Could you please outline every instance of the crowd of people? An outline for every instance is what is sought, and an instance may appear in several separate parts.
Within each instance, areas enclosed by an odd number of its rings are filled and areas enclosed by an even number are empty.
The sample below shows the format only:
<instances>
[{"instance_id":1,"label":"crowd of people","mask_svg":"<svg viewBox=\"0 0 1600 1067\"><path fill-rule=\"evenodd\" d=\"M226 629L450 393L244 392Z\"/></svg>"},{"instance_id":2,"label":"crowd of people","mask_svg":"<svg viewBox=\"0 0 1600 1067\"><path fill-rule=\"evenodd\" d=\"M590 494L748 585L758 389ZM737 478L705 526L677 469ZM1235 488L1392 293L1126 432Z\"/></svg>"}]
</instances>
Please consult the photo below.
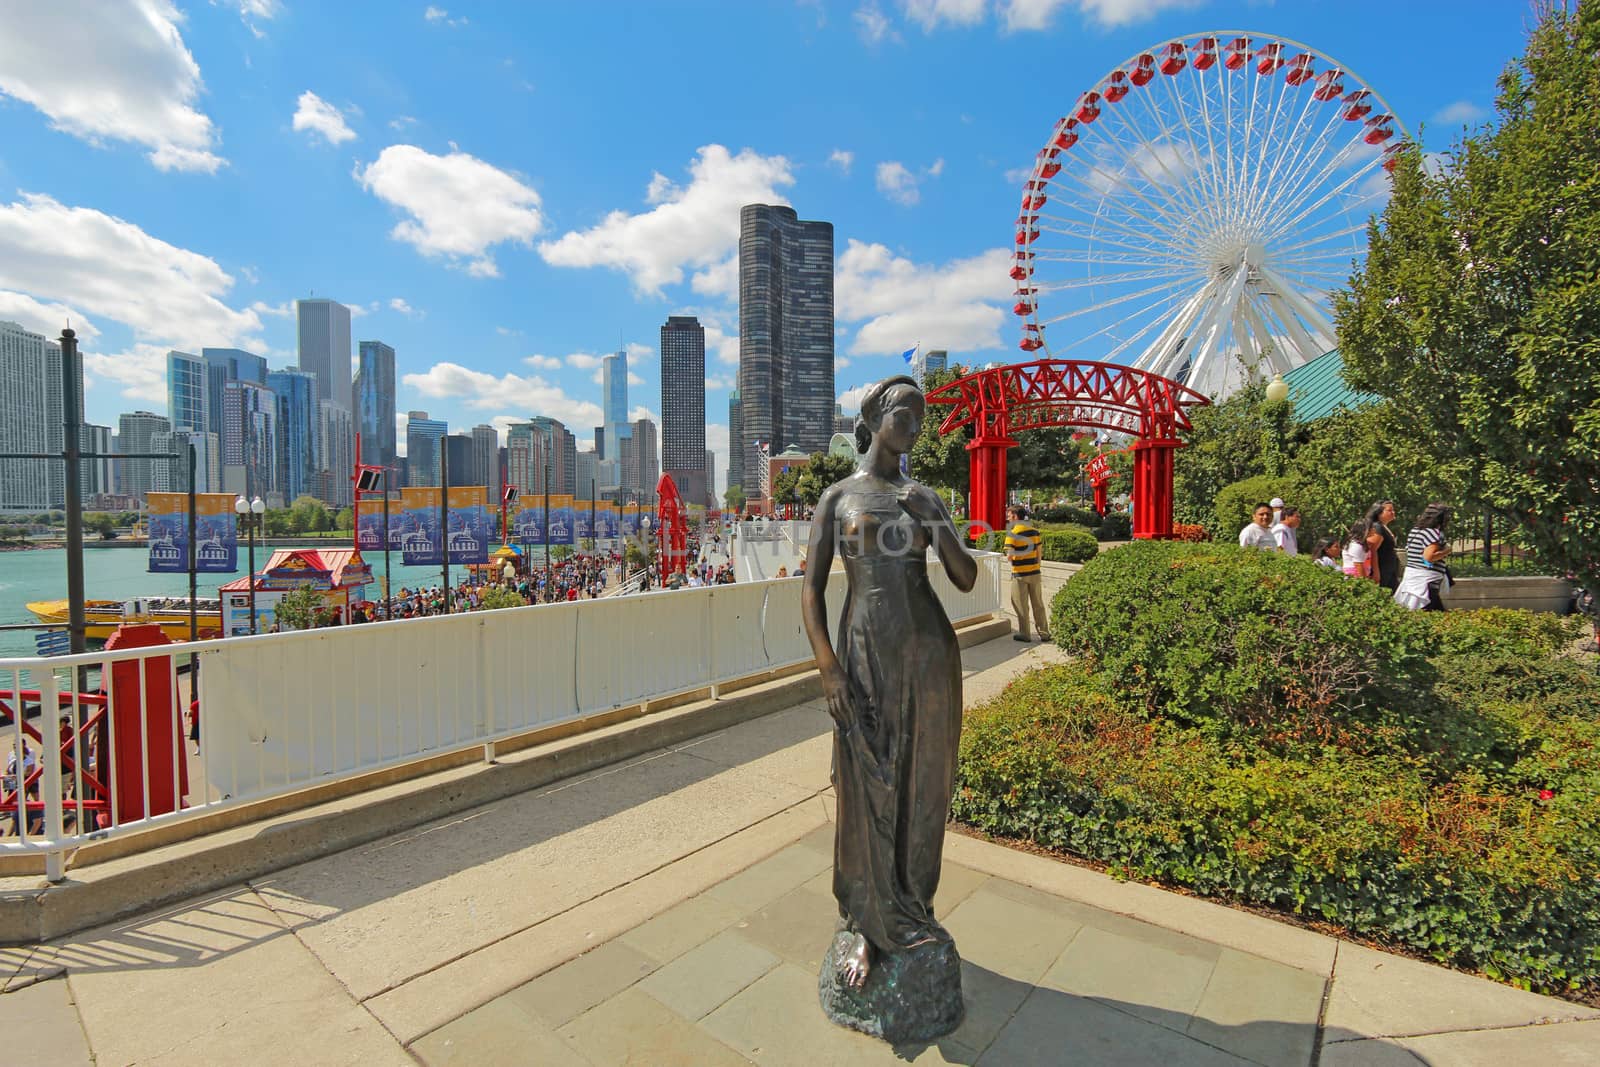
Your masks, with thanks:
<instances>
[{"instance_id":1,"label":"crowd of people","mask_svg":"<svg viewBox=\"0 0 1600 1067\"><path fill-rule=\"evenodd\" d=\"M1316 565L1340 570L1346 577L1373 581L1391 593L1395 601L1410 610L1444 610L1440 592L1452 580L1447 562L1450 546L1445 534L1453 509L1444 503L1430 503L1415 520L1407 537L1403 568L1397 542L1391 528L1397 514L1392 500L1376 502L1342 537L1323 537L1311 552ZM1239 532L1239 546L1295 556L1299 554L1297 529L1301 523L1298 509L1276 498L1253 508L1252 521Z\"/></svg>"}]
</instances>

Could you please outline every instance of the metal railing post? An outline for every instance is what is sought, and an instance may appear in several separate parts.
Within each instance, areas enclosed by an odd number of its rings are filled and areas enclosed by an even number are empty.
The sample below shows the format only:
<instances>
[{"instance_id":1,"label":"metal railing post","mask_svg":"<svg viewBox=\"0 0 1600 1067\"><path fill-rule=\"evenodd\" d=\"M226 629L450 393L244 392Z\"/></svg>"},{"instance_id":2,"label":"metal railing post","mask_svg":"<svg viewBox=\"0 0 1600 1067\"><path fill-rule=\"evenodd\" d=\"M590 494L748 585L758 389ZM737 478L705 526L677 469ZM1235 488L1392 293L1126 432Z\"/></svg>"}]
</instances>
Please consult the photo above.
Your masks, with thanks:
<instances>
[{"instance_id":1,"label":"metal railing post","mask_svg":"<svg viewBox=\"0 0 1600 1067\"><path fill-rule=\"evenodd\" d=\"M55 884L64 880L64 852L63 781L60 762L61 753L58 681L55 671L48 668L41 672L40 719L42 782L41 793L44 805L44 828L47 847L45 858L47 880ZM26 806L25 789L19 789L18 805L25 812ZM19 788L24 779L23 761L19 754L18 765ZM21 716L21 701L17 713Z\"/></svg>"}]
</instances>

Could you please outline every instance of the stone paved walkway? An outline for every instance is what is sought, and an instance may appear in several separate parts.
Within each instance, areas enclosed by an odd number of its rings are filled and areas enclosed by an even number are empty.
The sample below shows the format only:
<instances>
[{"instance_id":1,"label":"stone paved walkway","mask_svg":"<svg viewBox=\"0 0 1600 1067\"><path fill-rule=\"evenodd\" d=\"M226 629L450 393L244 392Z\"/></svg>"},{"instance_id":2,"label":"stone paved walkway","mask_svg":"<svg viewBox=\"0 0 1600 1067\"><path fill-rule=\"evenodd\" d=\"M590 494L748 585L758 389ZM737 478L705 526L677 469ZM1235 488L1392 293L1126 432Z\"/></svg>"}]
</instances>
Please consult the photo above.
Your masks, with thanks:
<instances>
[{"instance_id":1,"label":"stone paved walkway","mask_svg":"<svg viewBox=\"0 0 1600 1067\"><path fill-rule=\"evenodd\" d=\"M0 1061L45 1064L591 1064L852 1063L1119 1064L1590 1064L1600 1043L1600 1013L1339 941L1285 924L958 835L949 835L938 907L966 961L967 1022L936 1044L897 1049L831 1026L817 1007L816 970L833 928L828 718L814 701L164 910L43 945L0 949ZM963 652L968 699L980 699L1055 650L998 639Z\"/></svg>"}]
</instances>

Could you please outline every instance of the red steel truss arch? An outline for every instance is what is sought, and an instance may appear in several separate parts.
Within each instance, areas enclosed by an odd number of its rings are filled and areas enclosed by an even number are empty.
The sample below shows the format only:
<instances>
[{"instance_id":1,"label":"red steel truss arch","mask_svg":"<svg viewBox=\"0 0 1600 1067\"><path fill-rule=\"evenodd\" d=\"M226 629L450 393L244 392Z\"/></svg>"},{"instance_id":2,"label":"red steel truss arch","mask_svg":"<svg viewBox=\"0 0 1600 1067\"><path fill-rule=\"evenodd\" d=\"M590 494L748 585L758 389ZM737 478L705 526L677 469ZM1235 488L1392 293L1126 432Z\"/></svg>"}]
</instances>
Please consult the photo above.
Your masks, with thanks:
<instances>
[{"instance_id":1,"label":"red steel truss arch","mask_svg":"<svg viewBox=\"0 0 1600 1067\"><path fill-rule=\"evenodd\" d=\"M966 446L970 456L970 518L1003 529L1006 488L1006 451L1017 444L1011 435L1025 430L1059 426L1095 427L1135 435L1133 486L1135 538L1170 538L1172 531L1173 451L1183 445L1177 434L1191 428L1187 409L1210 403L1205 396L1171 379L1125 365L1083 361L1043 360L999 366L969 374L928 393L927 402L951 408L939 427L941 435L972 426L973 438Z\"/></svg>"}]
</instances>

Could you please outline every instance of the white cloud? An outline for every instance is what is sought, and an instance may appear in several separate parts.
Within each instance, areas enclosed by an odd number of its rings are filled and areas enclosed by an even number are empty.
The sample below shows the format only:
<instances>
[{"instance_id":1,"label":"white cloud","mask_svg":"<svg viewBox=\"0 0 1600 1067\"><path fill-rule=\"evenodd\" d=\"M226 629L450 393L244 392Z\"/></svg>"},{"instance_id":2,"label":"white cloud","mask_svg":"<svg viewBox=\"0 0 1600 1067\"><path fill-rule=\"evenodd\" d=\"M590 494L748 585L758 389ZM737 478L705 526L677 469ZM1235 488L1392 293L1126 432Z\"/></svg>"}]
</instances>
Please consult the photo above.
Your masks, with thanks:
<instances>
[{"instance_id":1,"label":"white cloud","mask_svg":"<svg viewBox=\"0 0 1600 1067\"><path fill-rule=\"evenodd\" d=\"M523 363L537 369L556 370L563 366L561 359L540 354L524 357Z\"/></svg>"},{"instance_id":2,"label":"white cloud","mask_svg":"<svg viewBox=\"0 0 1600 1067\"><path fill-rule=\"evenodd\" d=\"M467 257L467 272L474 277L495 277L500 273L488 249L497 244L509 242L530 246L543 224L540 194L509 173L456 149L441 157L411 145L393 145L385 148L375 162L356 171L355 177L369 192L410 215L391 231L392 238L414 245L424 256L445 256L454 264Z\"/></svg>"},{"instance_id":3,"label":"white cloud","mask_svg":"<svg viewBox=\"0 0 1600 1067\"><path fill-rule=\"evenodd\" d=\"M723 260L695 273L691 279L691 287L694 292L709 296L720 297L731 300L737 300L739 279L737 252Z\"/></svg>"},{"instance_id":4,"label":"white cloud","mask_svg":"<svg viewBox=\"0 0 1600 1067\"><path fill-rule=\"evenodd\" d=\"M511 372L499 376L467 368L451 362L434 364L427 372L408 374L403 377L404 384L427 397L460 400L469 408L487 410L511 408L553 417L573 426L592 426L600 423L603 417L599 404L572 399L559 387L538 376L525 377Z\"/></svg>"},{"instance_id":5,"label":"white cloud","mask_svg":"<svg viewBox=\"0 0 1600 1067\"><path fill-rule=\"evenodd\" d=\"M404 457L407 453L408 412L398 410L395 414L396 438L396 451L398 455Z\"/></svg>"},{"instance_id":6,"label":"white cloud","mask_svg":"<svg viewBox=\"0 0 1600 1067\"><path fill-rule=\"evenodd\" d=\"M914 205L921 199L915 175L899 161L887 161L878 164L876 171L876 184L879 191L887 198L904 206Z\"/></svg>"},{"instance_id":7,"label":"white cloud","mask_svg":"<svg viewBox=\"0 0 1600 1067\"><path fill-rule=\"evenodd\" d=\"M697 316L704 330L707 356L727 365L737 367L739 360L739 345L736 309L711 307L682 307L672 310L671 315Z\"/></svg>"},{"instance_id":8,"label":"white cloud","mask_svg":"<svg viewBox=\"0 0 1600 1067\"><path fill-rule=\"evenodd\" d=\"M869 2L856 10L853 15L859 37L869 45L877 45L886 41L898 42L900 38L876 2Z\"/></svg>"},{"instance_id":9,"label":"white cloud","mask_svg":"<svg viewBox=\"0 0 1600 1067\"><path fill-rule=\"evenodd\" d=\"M654 422L659 430L661 419L657 413L644 406L640 405L632 408L628 414L629 421L636 421L643 418L648 419Z\"/></svg>"},{"instance_id":10,"label":"white cloud","mask_svg":"<svg viewBox=\"0 0 1600 1067\"><path fill-rule=\"evenodd\" d=\"M1433 116L1433 121L1438 124L1453 126L1473 124L1487 117L1489 112L1470 101L1463 99L1449 104Z\"/></svg>"},{"instance_id":11,"label":"white cloud","mask_svg":"<svg viewBox=\"0 0 1600 1067\"><path fill-rule=\"evenodd\" d=\"M1004 249L996 249L938 267L921 265L891 252L886 246L851 239L836 265L836 315L843 322L861 322L848 351L854 355L896 355L919 341L927 347L957 350L980 350L1001 348L1000 328L1006 312L1000 305L1009 300L1014 284L1007 275L1011 255Z\"/></svg>"},{"instance_id":12,"label":"white cloud","mask_svg":"<svg viewBox=\"0 0 1600 1067\"><path fill-rule=\"evenodd\" d=\"M593 369L600 367L602 357L587 353L572 353L565 357L566 365L578 369Z\"/></svg>"},{"instance_id":13,"label":"white cloud","mask_svg":"<svg viewBox=\"0 0 1600 1067\"><path fill-rule=\"evenodd\" d=\"M356 139L356 133L349 128L339 110L319 97L309 89L299 96L292 122L292 129L321 135L328 144L337 145L345 141Z\"/></svg>"},{"instance_id":14,"label":"white cloud","mask_svg":"<svg viewBox=\"0 0 1600 1067\"><path fill-rule=\"evenodd\" d=\"M734 376L722 377L712 375L705 378L705 388L708 390L731 390L736 384L736 380Z\"/></svg>"},{"instance_id":15,"label":"white cloud","mask_svg":"<svg viewBox=\"0 0 1600 1067\"><path fill-rule=\"evenodd\" d=\"M99 335L98 329L82 314L62 303L39 301L25 294L0 290L0 321L11 321L51 339L56 338L64 327L71 326L75 331L81 348L91 346Z\"/></svg>"},{"instance_id":16,"label":"white cloud","mask_svg":"<svg viewBox=\"0 0 1600 1067\"><path fill-rule=\"evenodd\" d=\"M1201 0L1000 0L999 11L1002 26L1007 32L1048 30L1059 10L1070 7L1076 8L1093 24L1107 29L1120 27L1151 19L1164 11L1198 6Z\"/></svg>"},{"instance_id":17,"label":"white cloud","mask_svg":"<svg viewBox=\"0 0 1600 1067\"><path fill-rule=\"evenodd\" d=\"M415 117L407 115L401 115L389 121L387 125L393 130L400 132L411 126L416 124L418 120Z\"/></svg>"},{"instance_id":18,"label":"white cloud","mask_svg":"<svg viewBox=\"0 0 1600 1067\"><path fill-rule=\"evenodd\" d=\"M851 366L851 361L848 357L840 355L836 355L834 361L835 371L844 370Z\"/></svg>"},{"instance_id":19,"label":"white cloud","mask_svg":"<svg viewBox=\"0 0 1600 1067\"><path fill-rule=\"evenodd\" d=\"M445 25L454 28L467 25L469 21L465 16L451 18L448 11L429 4L424 13L425 20L432 23Z\"/></svg>"},{"instance_id":20,"label":"white cloud","mask_svg":"<svg viewBox=\"0 0 1600 1067\"><path fill-rule=\"evenodd\" d=\"M256 301L250 305L249 310L259 315L290 318L295 315L295 308L293 302L287 301L277 304L272 304L262 301Z\"/></svg>"},{"instance_id":21,"label":"white cloud","mask_svg":"<svg viewBox=\"0 0 1600 1067\"><path fill-rule=\"evenodd\" d=\"M837 396L836 401L847 413L859 412L861 401L873 383L865 383L849 389Z\"/></svg>"},{"instance_id":22,"label":"white cloud","mask_svg":"<svg viewBox=\"0 0 1600 1067\"><path fill-rule=\"evenodd\" d=\"M646 384L645 380L637 374L630 370L627 376L627 385L630 387L639 387ZM591 380L598 385L603 385L604 379L604 372L603 368L596 368L591 376Z\"/></svg>"},{"instance_id":23,"label":"white cloud","mask_svg":"<svg viewBox=\"0 0 1600 1067\"><path fill-rule=\"evenodd\" d=\"M714 470L708 474L712 486L719 486L725 489L726 475L729 453L729 427L725 424L709 422L706 426L706 448L714 453ZM720 494L714 494L714 498L720 505L721 501Z\"/></svg>"},{"instance_id":24,"label":"white cloud","mask_svg":"<svg viewBox=\"0 0 1600 1067\"><path fill-rule=\"evenodd\" d=\"M403 298L395 297L389 300L388 305L390 309L408 317L422 318L426 314L411 306Z\"/></svg>"},{"instance_id":25,"label":"white cloud","mask_svg":"<svg viewBox=\"0 0 1600 1067\"><path fill-rule=\"evenodd\" d=\"M645 379L630 370L628 374L628 385L631 387L639 387L646 384Z\"/></svg>"},{"instance_id":26,"label":"white cloud","mask_svg":"<svg viewBox=\"0 0 1600 1067\"><path fill-rule=\"evenodd\" d=\"M1002 176L1008 185L1021 185L1030 179L1033 174L1032 166L1007 169Z\"/></svg>"},{"instance_id":27,"label":"white cloud","mask_svg":"<svg viewBox=\"0 0 1600 1067\"><path fill-rule=\"evenodd\" d=\"M931 177L937 177L941 175L944 169L945 161L941 156L935 160L927 169L926 173Z\"/></svg>"},{"instance_id":28,"label":"white cloud","mask_svg":"<svg viewBox=\"0 0 1600 1067\"><path fill-rule=\"evenodd\" d=\"M201 92L201 73L178 28L183 17L170 0L54 0L6 5L4 33L0 33L0 92L32 105L51 119L53 127L98 146L103 140L126 141L147 147L149 160L159 169L213 173L225 162L213 152L217 136L211 119L195 107ZM75 60L63 62L63 45L70 45Z\"/></svg>"},{"instance_id":29,"label":"white cloud","mask_svg":"<svg viewBox=\"0 0 1600 1067\"><path fill-rule=\"evenodd\" d=\"M513 336L521 336L523 331L503 326L497 326L496 331L499 335L508 337Z\"/></svg>"},{"instance_id":30,"label":"white cloud","mask_svg":"<svg viewBox=\"0 0 1600 1067\"><path fill-rule=\"evenodd\" d=\"M629 342L624 346L630 365L637 365L642 362L655 359L655 349L651 346L636 342Z\"/></svg>"},{"instance_id":31,"label":"white cloud","mask_svg":"<svg viewBox=\"0 0 1600 1067\"><path fill-rule=\"evenodd\" d=\"M788 160L781 156L763 156L746 147L735 156L722 144L703 145L689 166L690 181L682 187L656 172L647 187L646 202L655 205L651 210L634 215L617 209L589 230L569 232L556 241L541 242L539 252L550 265L572 267L607 267L627 273L640 293L659 294L664 285L682 283L685 268L699 269L707 275L698 292L717 284L716 271L737 246L739 234L739 207L749 203L788 204L777 188L795 183Z\"/></svg>"},{"instance_id":32,"label":"white cloud","mask_svg":"<svg viewBox=\"0 0 1600 1067\"><path fill-rule=\"evenodd\" d=\"M851 171L855 157L853 152L841 149L834 149L827 160L829 164L836 167L847 176Z\"/></svg>"},{"instance_id":33,"label":"white cloud","mask_svg":"<svg viewBox=\"0 0 1600 1067\"><path fill-rule=\"evenodd\" d=\"M988 0L902 0L902 5L906 18L921 25L924 31L930 32L941 24L962 25L975 25L985 19Z\"/></svg>"}]
</instances>

